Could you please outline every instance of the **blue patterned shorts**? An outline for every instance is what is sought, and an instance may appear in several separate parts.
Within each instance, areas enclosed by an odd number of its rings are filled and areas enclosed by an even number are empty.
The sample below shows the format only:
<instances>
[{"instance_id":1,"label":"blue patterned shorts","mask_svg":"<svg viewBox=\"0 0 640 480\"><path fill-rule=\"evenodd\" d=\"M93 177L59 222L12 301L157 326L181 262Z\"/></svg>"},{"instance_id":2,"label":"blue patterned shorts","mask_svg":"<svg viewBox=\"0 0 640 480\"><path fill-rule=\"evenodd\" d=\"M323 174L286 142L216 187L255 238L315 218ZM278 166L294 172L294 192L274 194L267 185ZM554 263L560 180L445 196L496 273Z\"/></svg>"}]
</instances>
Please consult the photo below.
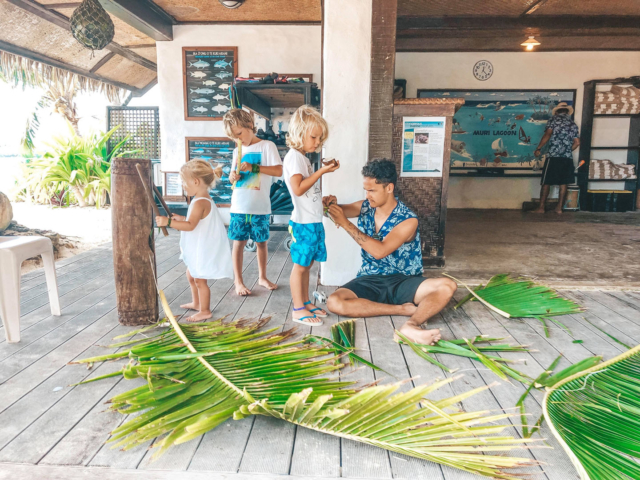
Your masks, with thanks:
<instances>
[{"instance_id":1,"label":"blue patterned shorts","mask_svg":"<svg viewBox=\"0 0 640 480\"><path fill-rule=\"evenodd\" d=\"M325 243L325 231L322 223L300 224L290 221L289 224L289 230L293 239L290 250L291 256L293 263L306 267L310 265L312 261L325 262L327 258L327 253Z\"/></svg>"},{"instance_id":2,"label":"blue patterned shorts","mask_svg":"<svg viewBox=\"0 0 640 480\"><path fill-rule=\"evenodd\" d=\"M228 238L235 241L246 241L250 239L257 243L261 243L267 241L270 235L269 226L270 215L262 215L240 214L230 213L230 222L228 232Z\"/></svg>"}]
</instances>

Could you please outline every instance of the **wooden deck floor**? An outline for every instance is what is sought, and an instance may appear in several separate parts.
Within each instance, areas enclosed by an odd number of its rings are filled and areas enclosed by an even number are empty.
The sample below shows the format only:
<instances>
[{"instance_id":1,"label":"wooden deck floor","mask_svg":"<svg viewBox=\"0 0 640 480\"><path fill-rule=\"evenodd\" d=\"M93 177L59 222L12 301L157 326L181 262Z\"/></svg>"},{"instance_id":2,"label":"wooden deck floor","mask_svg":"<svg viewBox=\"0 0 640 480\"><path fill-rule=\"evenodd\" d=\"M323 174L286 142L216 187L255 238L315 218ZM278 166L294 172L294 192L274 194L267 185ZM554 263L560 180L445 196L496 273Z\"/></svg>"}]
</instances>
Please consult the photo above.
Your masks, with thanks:
<instances>
[{"instance_id":1,"label":"wooden deck floor","mask_svg":"<svg viewBox=\"0 0 640 480\"><path fill-rule=\"evenodd\" d=\"M104 447L110 431L123 421L123 415L103 412L105 400L136 385L118 377L78 387L68 385L121 368L121 363L104 364L90 370L67 362L103 353L113 337L132 330L117 323L111 253L107 246L59 262L57 269L63 317L50 317L43 271L39 270L25 275L22 282L22 342L8 345L0 331L0 479L34 476L49 478L90 478L79 472L109 472L95 478L163 478L184 479L192 471L197 479L207 472L223 472L271 478L276 475L365 478L415 478L457 480L477 478L457 470L387 452L380 449L324 435L261 416L229 422L197 439L174 448L154 463L150 461L151 452L145 447L123 452ZM448 308L429 325L441 328L445 339L484 335L512 337L512 341L531 345L536 351L529 354L504 354L527 361L518 368L535 378L562 352L564 366L594 354L603 354L607 360L626 349L575 315L560 319L570 328L574 337L555 327L547 339L536 321L505 320L475 302L457 311ZM242 298L235 295L230 280L211 282L214 316L240 317L273 314L271 325L291 326L291 302L288 283L291 262L283 242L286 234L275 231L270 242L269 275L280 287L272 293L258 287L250 297ZM447 374L391 341L393 329L403 324L404 318L380 317L357 322L357 340L361 354L400 378L413 378L416 385ZM640 344L640 294L628 292L573 291L564 293L588 308L584 317L629 345ZM176 314L190 295L179 254L177 234L157 241L158 281ZM528 470L537 479L566 480L579 478L565 455L545 429L544 433L553 449L539 449L526 453L545 465ZM438 393L447 396L499 380L489 371L468 359L447 356L438 359L465 376ZM512 408L523 391L523 385L503 383L465 402L464 408L494 410ZM245 254L244 279L250 287L257 282L256 254ZM539 416L541 396L536 392L526 403L534 419ZM375 372L362 368L348 377L368 382L378 378ZM329 323L312 330L328 337ZM310 328L299 328L299 334L309 333ZM519 429L512 427L511 434L519 436ZM581 344L571 343L574 338L585 341ZM60 465L76 467L60 470ZM156 471L147 477L143 471Z\"/></svg>"}]
</instances>

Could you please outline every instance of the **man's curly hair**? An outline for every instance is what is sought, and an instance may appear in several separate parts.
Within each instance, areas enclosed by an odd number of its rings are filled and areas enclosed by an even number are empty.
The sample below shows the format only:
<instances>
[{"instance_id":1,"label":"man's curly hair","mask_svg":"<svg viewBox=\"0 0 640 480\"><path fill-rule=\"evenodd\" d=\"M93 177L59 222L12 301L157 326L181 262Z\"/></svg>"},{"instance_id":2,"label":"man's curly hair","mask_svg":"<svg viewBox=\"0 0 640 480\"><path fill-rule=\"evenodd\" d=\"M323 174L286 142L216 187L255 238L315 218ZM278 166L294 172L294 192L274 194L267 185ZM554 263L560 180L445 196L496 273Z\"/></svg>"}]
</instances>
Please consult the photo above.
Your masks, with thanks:
<instances>
[{"instance_id":1,"label":"man's curly hair","mask_svg":"<svg viewBox=\"0 0 640 480\"><path fill-rule=\"evenodd\" d=\"M389 184L393 184L395 191L397 187L397 172L395 164L389 159L384 158L382 159L375 159L367 163L363 168L361 174L366 177L375 179L376 183L381 184L385 187Z\"/></svg>"}]
</instances>

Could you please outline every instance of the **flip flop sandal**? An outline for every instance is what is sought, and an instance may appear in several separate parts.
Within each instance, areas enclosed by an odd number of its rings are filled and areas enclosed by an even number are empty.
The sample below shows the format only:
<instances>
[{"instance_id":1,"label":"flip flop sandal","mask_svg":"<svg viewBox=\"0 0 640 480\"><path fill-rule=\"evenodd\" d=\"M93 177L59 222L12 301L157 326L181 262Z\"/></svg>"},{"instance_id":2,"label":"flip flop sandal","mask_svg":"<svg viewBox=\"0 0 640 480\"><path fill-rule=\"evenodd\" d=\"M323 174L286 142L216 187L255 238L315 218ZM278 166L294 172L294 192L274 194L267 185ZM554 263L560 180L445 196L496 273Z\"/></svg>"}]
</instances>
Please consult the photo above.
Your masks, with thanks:
<instances>
[{"instance_id":1,"label":"flip flop sandal","mask_svg":"<svg viewBox=\"0 0 640 480\"><path fill-rule=\"evenodd\" d=\"M325 313L315 313L315 316L319 318L326 318L328 315ZM318 308L314 308L308 311L311 313L313 313L317 311L321 311L324 309ZM311 303L309 300L302 305L310 305Z\"/></svg>"},{"instance_id":2,"label":"flip flop sandal","mask_svg":"<svg viewBox=\"0 0 640 480\"><path fill-rule=\"evenodd\" d=\"M298 319L292 318L292 321L298 323L309 326L313 327L316 326L322 326L323 322L322 321L318 322L310 322L305 320L308 319L317 319L318 317L314 314L315 315L310 315L302 317ZM293 308L294 311L306 310L306 307L302 306L304 307L298 308Z\"/></svg>"}]
</instances>

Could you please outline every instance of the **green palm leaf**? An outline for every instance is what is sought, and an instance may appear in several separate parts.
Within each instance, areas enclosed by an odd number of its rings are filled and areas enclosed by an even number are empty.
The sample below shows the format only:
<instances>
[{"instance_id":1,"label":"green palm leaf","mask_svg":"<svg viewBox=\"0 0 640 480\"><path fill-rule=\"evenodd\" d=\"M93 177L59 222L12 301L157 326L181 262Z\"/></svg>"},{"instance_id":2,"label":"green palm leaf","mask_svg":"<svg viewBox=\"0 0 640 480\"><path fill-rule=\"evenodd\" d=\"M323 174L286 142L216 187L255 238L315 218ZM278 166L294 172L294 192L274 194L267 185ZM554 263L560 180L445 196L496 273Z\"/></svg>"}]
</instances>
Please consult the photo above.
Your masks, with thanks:
<instances>
[{"instance_id":1,"label":"green palm leaf","mask_svg":"<svg viewBox=\"0 0 640 480\"><path fill-rule=\"evenodd\" d=\"M501 274L493 276L485 287L480 286L473 290L463 283L447 274L447 276L464 286L470 294L457 304L455 308L459 308L465 301L475 299L502 316L509 318L535 318L541 321L545 327L545 331L548 335L545 321L548 319L565 329L568 330L563 324L551 317L581 312L583 308L571 300L561 297L558 293L548 287L523 278L515 278L508 274Z\"/></svg>"},{"instance_id":2,"label":"green palm leaf","mask_svg":"<svg viewBox=\"0 0 640 480\"><path fill-rule=\"evenodd\" d=\"M110 399L110 408L125 414L138 413L112 432L111 442L117 447L130 449L155 439L156 458L172 446L192 440L231 418L239 419L252 414L269 415L305 427L494 478L515 479L520 477L507 470L533 464L532 459L504 456L504 452L517 448L525 448L529 440L499 435L508 425L487 425L516 415L503 413L447 411L463 400L489 387L485 387L438 401L429 401L426 396L456 378L452 378L398 393L401 383L356 389L352 383L335 381L326 375L343 367L336 359L336 347L323 341L319 345L291 339L293 331L262 330L268 320L253 321L241 320L225 323L220 320L197 324L179 325L170 310L164 294L160 291L160 298L172 328L134 343L122 342L128 349L117 353L83 360L77 363L91 363L129 357L131 361L120 372L127 379L143 377L148 383ZM144 332L149 335L153 331L145 327Z\"/></svg>"},{"instance_id":3,"label":"green palm leaf","mask_svg":"<svg viewBox=\"0 0 640 480\"><path fill-rule=\"evenodd\" d=\"M582 480L634 480L640 478L640 439L637 432L640 427L640 345L622 355L566 378L547 391L543 404L544 417L548 422L554 435L569 455Z\"/></svg>"}]
</instances>

